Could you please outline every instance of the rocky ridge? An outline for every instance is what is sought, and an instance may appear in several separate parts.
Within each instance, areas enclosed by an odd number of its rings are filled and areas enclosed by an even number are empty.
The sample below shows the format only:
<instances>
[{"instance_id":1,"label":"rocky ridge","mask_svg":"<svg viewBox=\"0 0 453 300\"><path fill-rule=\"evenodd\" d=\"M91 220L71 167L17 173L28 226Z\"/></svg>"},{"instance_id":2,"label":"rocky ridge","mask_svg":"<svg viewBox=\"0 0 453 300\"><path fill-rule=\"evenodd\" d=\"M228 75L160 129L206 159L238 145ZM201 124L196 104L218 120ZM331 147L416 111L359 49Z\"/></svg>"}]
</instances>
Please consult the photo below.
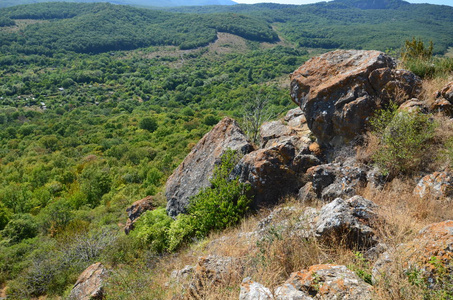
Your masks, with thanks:
<instances>
[{"instance_id":1,"label":"rocky ridge","mask_svg":"<svg viewBox=\"0 0 453 300\"><path fill-rule=\"evenodd\" d=\"M208 248L227 248L233 243L246 243L247 252L258 253L263 245L283 237L297 238L302 243L316 243L346 247L370 261L374 261L373 282L377 282L390 272L396 253L405 258L406 269L414 268L436 288L439 265L450 272L453 234L451 220L431 225L422 230L414 241L393 248L382 243L378 228L386 221L379 215L380 209L375 203L356 194L365 187L381 188L385 180L378 170L356 160L348 151L351 142L367 129L367 122L376 110L395 100L400 109L423 112L440 110L439 106L433 106L416 98L420 92L421 80L409 71L395 69L396 62L384 53L373 51L338 50L310 60L291 75L291 97L301 107L290 110L283 119L265 123L259 128L260 145L252 145L234 120L225 118L205 135L167 181L167 214L173 217L185 211L191 197L201 189L209 186L209 180L223 153L229 148L244 154L229 176L251 186L250 193L255 207L273 207L288 195L305 204L304 208L290 206L274 208L268 216L260 220L254 230L216 239L209 243ZM197 263L173 271L166 286L183 286L182 298L202 299L212 288L243 277L239 299L372 299L373 287L345 265L319 264L296 270L280 285L267 287L247 276L246 270L255 264L254 260L247 260L247 256L207 255L198 258ZM415 196L423 198L431 194L443 199L451 198L451 175L448 170L427 175L420 180L414 192ZM451 84L437 93L437 100L451 102ZM131 226L142 211L137 202L129 210ZM411 255L417 250L420 256Z\"/></svg>"}]
</instances>

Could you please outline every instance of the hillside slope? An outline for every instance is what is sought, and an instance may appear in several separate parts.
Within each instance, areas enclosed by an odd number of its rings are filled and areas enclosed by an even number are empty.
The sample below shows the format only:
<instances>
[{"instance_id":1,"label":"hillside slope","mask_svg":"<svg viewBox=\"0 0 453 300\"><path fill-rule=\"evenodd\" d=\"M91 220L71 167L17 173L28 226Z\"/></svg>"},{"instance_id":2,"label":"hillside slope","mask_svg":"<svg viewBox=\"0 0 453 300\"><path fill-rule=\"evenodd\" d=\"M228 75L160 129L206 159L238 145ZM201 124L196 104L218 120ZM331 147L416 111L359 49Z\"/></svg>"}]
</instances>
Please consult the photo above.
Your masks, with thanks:
<instances>
[{"instance_id":1,"label":"hillside slope","mask_svg":"<svg viewBox=\"0 0 453 300\"><path fill-rule=\"evenodd\" d=\"M215 5L235 5L236 3L230 0L187 0L183 1L181 0L112 0L110 1L101 1L104 2L108 2L114 4L127 5L147 7L164 7L187 6L192 6ZM46 2L66 2L87 3L102 2L98 0L4 0L0 2L0 8L26 4L30 4Z\"/></svg>"}]
</instances>

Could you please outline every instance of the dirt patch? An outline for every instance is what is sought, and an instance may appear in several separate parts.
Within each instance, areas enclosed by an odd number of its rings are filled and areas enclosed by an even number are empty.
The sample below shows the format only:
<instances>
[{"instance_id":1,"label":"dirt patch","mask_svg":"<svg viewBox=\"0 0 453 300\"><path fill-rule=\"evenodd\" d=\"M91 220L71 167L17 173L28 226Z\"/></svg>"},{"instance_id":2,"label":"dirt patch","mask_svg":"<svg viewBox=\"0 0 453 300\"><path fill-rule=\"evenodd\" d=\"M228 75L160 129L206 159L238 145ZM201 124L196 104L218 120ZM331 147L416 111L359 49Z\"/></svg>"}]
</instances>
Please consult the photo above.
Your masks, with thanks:
<instances>
[{"instance_id":1,"label":"dirt patch","mask_svg":"<svg viewBox=\"0 0 453 300\"><path fill-rule=\"evenodd\" d=\"M6 299L6 295L7 297L6 293L7 287L5 284L1 284L0 287L0 299Z\"/></svg>"},{"instance_id":2,"label":"dirt patch","mask_svg":"<svg viewBox=\"0 0 453 300\"><path fill-rule=\"evenodd\" d=\"M43 20L23 19L17 19L15 20L14 20L16 24L15 26L8 26L0 28L0 31L12 32L16 32L23 29L29 25L40 23L46 23L50 22L47 20Z\"/></svg>"}]
</instances>

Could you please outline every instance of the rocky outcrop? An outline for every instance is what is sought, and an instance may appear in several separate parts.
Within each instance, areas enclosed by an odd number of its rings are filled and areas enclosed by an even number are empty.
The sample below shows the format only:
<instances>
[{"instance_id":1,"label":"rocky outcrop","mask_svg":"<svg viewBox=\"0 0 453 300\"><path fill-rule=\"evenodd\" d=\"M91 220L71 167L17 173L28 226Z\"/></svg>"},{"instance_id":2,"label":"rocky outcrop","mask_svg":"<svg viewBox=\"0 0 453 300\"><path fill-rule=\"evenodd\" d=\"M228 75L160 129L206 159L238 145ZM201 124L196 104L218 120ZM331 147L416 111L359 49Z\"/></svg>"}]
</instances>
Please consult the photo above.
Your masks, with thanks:
<instances>
[{"instance_id":1,"label":"rocky outcrop","mask_svg":"<svg viewBox=\"0 0 453 300\"><path fill-rule=\"evenodd\" d=\"M251 152L253 148L238 125L237 122L230 118L224 118L209 132L202 138L168 179L166 185L167 211L168 215L174 217L180 213L184 212L189 203L190 197L194 196L203 188L210 186L210 180L214 172L215 165L219 163L222 156L228 149L235 150L244 154Z\"/></svg>"},{"instance_id":2,"label":"rocky outcrop","mask_svg":"<svg viewBox=\"0 0 453 300\"><path fill-rule=\"evenodd\" d=\"M395 70L396 63L392 58L381 52L375 51L347 50L336 50L311 59L294 72L291 76L291 96L294 102L300 106L304 113L308 126L321 144L335 146L350 141L364 131L368 118L373 115L374 111L390 99L402 99L400 102L417 96L420 91L421 81L416 75L404 70Z\"/></svg>"},{"instance_id":3,"label":"rocky outcrop","mask_svg":"<svg viewBox=\"0 0 453 300\"><path fill-rule=\"evenodd\" d=\"M149 196L137 201L132 204L131 206L126 209L126 211L128 215L128 219L127 221L124 229L126 234L129 234L130 231L134 229L134 225L142 214L146 211L151 210L152 210L156 207L153 204L153 197Z\"/></svg>"},{"instance_id":4,"label":"rocky outcrop","mask_svg":"<svg viewBox=\"0 0 453 300\"><path fill-rule=\"evenodd\" d=\"M453 82L450 82L443 88L440 91L436 92L435 99L431 106L431 110L435 112L442 112L449 116L453 116Z\"/></svg>"},{"instance_id":5,"label":"rocky outcrop","mask_svg":"<svg viewBox=\"0 0 453 300\"><path fill-rule=\"evenodd\" d=\"M448 200L453 198L453 175L449 172L445 171L443 172L435 172L431 174L427 175L420 180L414 190L414 194L415 194L422 198L430 196L439 199Z\"/></svg>"},{"instance_id":6,"label":"rocky outcrop","mask_svg":"<svg viewBox=\"0 0 453 300\"><path fill-rule=\"evenodd\" d=\"M431 289L443 288L437 284L445 284L450 287L453 283L452 278L449 274L453 273L453 220L441 222L429 225L422 229L414 240L408 243L400 245L397 249L390 250L382 254L375 264L372 273L374 282L384 279L389 278L394 270L392 267L395 261L398 261L398 265L402 267L405 274L411 273L421 275L426 281Z\"/></svg>"},{"instance_id":7,"label":"rocky outcrop","mask_svg":"<svg viewBox=\"0 0 453 300\"><path fill-rule=\"evenodd\" d=\"M104 299L104 281L107 276L107 271L101 263L95 263L87 268L79 277L72 290L69 296L69 299L74 300L81 300Z\"/></svg>"},{"instance_id":8,"label":"rocky outcrop","mask_svg":"<svg viewBox=\"0 0 453 300\"><path fill-rule=\"evenodd\" d=\"M231 178L239 178L240 182L248 183L251 187L251 193L254 197L254 203L255 207L268 204L276 204L282 196L289 194L296 194L300 188L304 183L303 173L309 168L320 163L319 159L311 155L297 154L295 145L290 140L286 140L272 147L255 151L244 156L234 168L231 174Z\"/></svg>"},{"instance_id":9,"label":"rocky outcrop","mask_svg":"<svg viewBox=\"0 0 453 300\"><path fill-rule=\"evenodd\" d=\"M366 185L368 181L367 176L367 167L363 165L343 163L329 163L331 164L326 164L315 166L306 171L309 183L299 191L299 200L306 201L312 200L314 195L316 195L318 199L322 199L324 201L331 201L336 198L340 197L345 198L356 195L357 189Z\"/></svg>"},{"instance_id":10,"label":"rocky outcrop","mask_svg":"<svg viewBox=\"0 0 453 300\"><path fill-rule=\"evenodd\" d=\"M371 299L371 291L372 287L361 279L353 272L347 269L346 266L325 264L327 265L315 265L305 270L298 272L292 273L290 278L282 286L277 288L275 293L276 299L286 300L293 299L339 299L362 300L367 300Z\"/></svg>"}]
</instances>

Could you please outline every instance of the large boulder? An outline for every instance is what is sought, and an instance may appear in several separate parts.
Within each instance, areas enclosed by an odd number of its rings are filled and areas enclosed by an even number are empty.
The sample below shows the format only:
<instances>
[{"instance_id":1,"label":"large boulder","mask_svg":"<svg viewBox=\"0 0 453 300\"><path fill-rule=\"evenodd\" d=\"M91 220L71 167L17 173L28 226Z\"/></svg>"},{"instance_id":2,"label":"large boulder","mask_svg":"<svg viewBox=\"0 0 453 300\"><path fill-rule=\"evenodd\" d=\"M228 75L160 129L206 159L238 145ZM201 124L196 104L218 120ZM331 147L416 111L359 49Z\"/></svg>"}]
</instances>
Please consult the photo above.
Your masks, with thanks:
<instances>
[{"instance_id":1,"label":"large boulder","mask_svg":"<svg viewBox=\"0 0 453 300\"><path fill-rule=\"evenodd\" d=\"M396 63L392 58L381 52L375 51L349 50L336 50L311 59L294 72L291 76L291 96L293 101L300 106L305 115L308 126L321 144L335 146L348 142L364 131L367 121L377 108L391 99L401 99L399 102L416 97L420 91L421 81L416 75L404 70L395 70Z\"/></svg>"},{"instance_id":2,"label":"large boulder","mask_svg":"<svg viewBox=\"0 0 453 300\"><path fill-rule=\"evenodd\" d=\"M235 120L228 118L224 118L209 132L202 138L168 179L166 184L167 214L173 217L185 211L189 203L189 199L194 196L203 188L210 186L210 181L215 167L220 161L222 156L228 149L235 150L243 154L251 152L253 147Z\"/></svg>"},{"instance_id":3,"label":"large boulder","mask_svg":"<svg viewBox=\"0 0 453 300\"><path fill-rule=\"evenodd\" d=\"M315 226L316 233L322 240L332 240L335 242L343 242L352 248L367 249L377 244L377 240L375 235L374 224L377 220L377 215L375 211L378 206L372 202L360 196L355 196L345 201L340 197L322 207Z\"/></svg>"},{"instance_id":4,"label":"large boulder","mask_svg":"<svg viewBox=\"0 0 453 300\"><path fill-rule=\"evenodd\" d=\"M353 272L348 270L346 266L338 265L323 264L312 266L305 270L292 273L289 279L281 286L276 289L275 293L276 299L282 300L299 299L303 300L307 299L332 299L368 300L372 298L371 291L372 287L361 279Z\"/></svg>"},{"instance_id":5,"label":"large boulder","mask_svg":"<svg viewBox=\"0 0 453 300\"><path fill-rule=\"evenodd\" d=\"M95 263L87 268L79 277L72 290L69 296L69 299L74 300L81 300L104 299L104 282L107 275L107 271L101 263Z\"/></svg>"},{"instance_id":6,"label":"large boulder","mask_svg":"<svg viewBox=\"0 0 453 300\"><path fill-rule=\"evenodd\" d=\"M129 234L130 231L134 229L135 224L141 215L145 212L149 210L153 210L155 207L153 204L153 197L149 196L135 202L129 207L126 210L126 211L128 215L128 219L124 229L126 234Z\"/></svg>"}]
</instances>

